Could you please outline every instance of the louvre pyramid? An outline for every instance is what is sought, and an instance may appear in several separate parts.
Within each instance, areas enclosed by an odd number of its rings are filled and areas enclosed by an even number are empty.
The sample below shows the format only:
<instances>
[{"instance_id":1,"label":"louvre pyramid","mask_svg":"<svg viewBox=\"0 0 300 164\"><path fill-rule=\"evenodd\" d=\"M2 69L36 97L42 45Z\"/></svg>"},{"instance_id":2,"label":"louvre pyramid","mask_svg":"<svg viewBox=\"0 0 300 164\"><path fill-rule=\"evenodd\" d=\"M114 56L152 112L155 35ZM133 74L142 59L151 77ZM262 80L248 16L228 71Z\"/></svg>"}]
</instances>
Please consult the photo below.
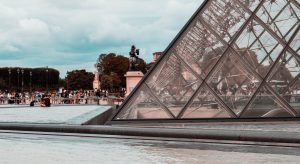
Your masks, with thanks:
<instances>
[{"instance_id":1,"label":"louvre pyramid","mask_svg":"<svg viewBox=\"0 0 300 164\"><path fill-rule=\"evenodd\" d=\"M164 52L160 59L156 64L147 74L127 99L121 106L111 122L126 121L134 121L179 120L236 119L261 118L296 118L300 116L300 15L300 0L206 0L200 7Z\"/></svg>"}]
</instances>

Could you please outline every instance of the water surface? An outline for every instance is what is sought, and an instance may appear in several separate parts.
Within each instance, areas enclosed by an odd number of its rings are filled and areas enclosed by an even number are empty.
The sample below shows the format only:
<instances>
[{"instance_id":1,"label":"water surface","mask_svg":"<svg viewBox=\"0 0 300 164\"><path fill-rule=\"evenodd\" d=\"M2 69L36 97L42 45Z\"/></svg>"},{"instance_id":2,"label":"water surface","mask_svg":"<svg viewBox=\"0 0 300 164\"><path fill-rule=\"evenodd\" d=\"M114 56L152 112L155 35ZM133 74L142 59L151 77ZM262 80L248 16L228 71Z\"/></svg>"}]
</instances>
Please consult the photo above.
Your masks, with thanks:
<instances>
[{"instance_id":1,"label":"water surface","mask_svg":"<svg viewBox=\"0 0 300 164\"><path fill-rule=\"evenodd\" d=\"M281 163L299 163L300 159L300 148L279 147L257 146L241 145L204 143L198 142L187 142L165 141L134 139L124 139L93 137L71 136L50 135L28 134L7 133L7 131L0 131L0 164L7 164L26 163L31 164L50 164L54 163L65 164L72 164L127 163L135 163L139 164L144 163L178 163L200 164L198 163L211 164L254 163L262 163L266 164Z\"/></svg>"}]
</instances>

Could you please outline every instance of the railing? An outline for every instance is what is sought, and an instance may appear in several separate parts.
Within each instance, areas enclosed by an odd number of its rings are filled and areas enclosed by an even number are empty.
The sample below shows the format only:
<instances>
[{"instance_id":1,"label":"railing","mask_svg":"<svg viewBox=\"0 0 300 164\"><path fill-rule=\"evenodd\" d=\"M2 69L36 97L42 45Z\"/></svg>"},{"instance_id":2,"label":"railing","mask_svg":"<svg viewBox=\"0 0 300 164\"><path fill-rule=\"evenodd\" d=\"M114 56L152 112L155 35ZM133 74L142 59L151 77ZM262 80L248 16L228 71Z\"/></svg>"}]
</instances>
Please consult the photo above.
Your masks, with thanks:
<instances>
[{"instance_id":1,"label":"railing","mask_svg":"<svg viewBox=\"0 0 300 164\"><path fill-rule=\"evenodd\" d=\"M56 97L52 97L50 98L51 104L57 105L58 104L78 104L101 105L120 105L124 100L124 98L110 97L103 97L89 96L91 97L81 98L70 98ZM34 99L36 102L40 102L42 100L39 98L31 98L25 97L27 98L11 98L13 99L5 98L0 98L0 105L11 104L19 104L24 105L28 104L29 105Z\"/></svg>"},{"instance_id":2,"label":"railing","mask_svg":"<svg viewBox=\"0 0 300 164\"><path fill-rule=\"evenodd\" d=\"M80 98L70 98L56 97L52 97L50 98L51 102L51 104L79 104L108 105L120 105L124 100L124 98L115 97L115 96L102 97L92 96L88 96L90 97ZM40 98L31 98L25 97L27 98L21 98L17 99L13 98L14 99L4 98L0 98L0 105L7 104L30 104L31 101L35 100L40 103ZM226 101L232 101L236 103L246 103L248 99L246 99L246 102L243 102L243 96L223 96L223 100ZM286 95L284 96L285 100L289 103L300 103L300 95L296 94L298 95ZM272 99L272 95L261 95L255 100L257 101L261 100L265 100L264 97L269 97L269 101L273 100ZM247 97L249 96L244 96Z\"/></svg>"}]
</instances>

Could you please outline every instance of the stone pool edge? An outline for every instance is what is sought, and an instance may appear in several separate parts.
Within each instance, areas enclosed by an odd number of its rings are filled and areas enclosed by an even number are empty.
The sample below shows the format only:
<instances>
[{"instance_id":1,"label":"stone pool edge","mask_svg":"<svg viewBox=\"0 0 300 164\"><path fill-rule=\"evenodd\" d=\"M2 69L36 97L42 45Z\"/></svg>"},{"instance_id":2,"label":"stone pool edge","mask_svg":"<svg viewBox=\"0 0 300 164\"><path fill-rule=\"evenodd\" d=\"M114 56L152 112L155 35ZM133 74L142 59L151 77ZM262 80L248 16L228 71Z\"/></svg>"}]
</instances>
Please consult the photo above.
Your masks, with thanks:
<instances>
[{"instance_id":1,"label":"stone pool edge","mask_svg":"<svg viewBox=\"0 0 300 164\"><path fill-rule=\"evenodd\" d=\"M273 131L251 130L239 130L217 129L194 129L184 128L180 129L168 128L153 128L131 127L104 126L78 125L70 125L48 124L29 124L7 123L0 123L0 130L22 131L45 132L68 133L94 134L128 136L147 137L175 138L188 139L206 139L217 140L240 141L262 142L279 143L291 143L300 144L300 132Z\"/></svg>"}]
</instances>

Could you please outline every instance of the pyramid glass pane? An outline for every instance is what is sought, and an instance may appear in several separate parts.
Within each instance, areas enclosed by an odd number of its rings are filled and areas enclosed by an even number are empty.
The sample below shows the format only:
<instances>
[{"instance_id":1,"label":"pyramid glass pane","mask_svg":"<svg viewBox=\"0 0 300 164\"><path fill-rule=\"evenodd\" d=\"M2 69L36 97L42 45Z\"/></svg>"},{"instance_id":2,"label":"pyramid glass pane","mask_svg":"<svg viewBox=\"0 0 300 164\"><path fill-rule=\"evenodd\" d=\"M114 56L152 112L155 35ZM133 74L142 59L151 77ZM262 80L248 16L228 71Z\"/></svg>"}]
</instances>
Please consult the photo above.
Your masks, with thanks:
<instances>
[{"instance_id":1,"label":"pyramid glass pane","mask_svg":"<svg viewBox=\"0 0 300 164\"><path fill-rule=\"evenodd\" d=\"M270 86L290 104L295 110L300 112L300 66L299 68L300 62L296 60L295 56L288 52L285 52L280 59L280 60L276 66L277 67L273 69L271 76L268 81L269 86Z\"/></svg>"},{"instance_id":2,"label":"pyramid glass pane","mask_svg":"<svg viewBox=\"0 0 300 164\"><path fill-rule=\"evenodd\" d=\"M169 119L173 117L168 114L168 113L157 101L149 92L146 88L147 87L142 87L127 104L124 109L116 117L117 120L121 120L140 119Z\"/></svg>"},{"instance_id":3,"label":"pyramid glass pane","mask_svg":"<svg viewBox=\"0 0 300 164\"><path fill-rule=\"evenodd\" d=\"M253 20L251 21L250 21L246 28L241 34L237 40L236 43L235 47L236 51L240 54L251 67L263 77L265 77L265 76L283 49L283 46L274 38L273 38L271 34L265 30L261 24L254 20Z\"/></svg>"},{"instance_id":4,"label":"pyramid glass pane","mask_svg":"<svg viewBox=\"0 0 300 164\"><path fill-rule=\"evenodd\" d=\"M257 8L258 4L262 1L260 0L239 0L243 5L252 11L253 11Z\"/></svg>"},{"instance_id":5,"label":"pyramid glass pane","mask_svg":"<svg viewBox=\"0 0 300 164\"><path fill-rule=\"evenodd\" d=\"M146 83L160 101L176 116L178 115L182 108L187 102L191 96L196 90L199 86L201 81L195 77L187 67L182 61L182 60L173 53L171 53L169 57L163 62L157 71L154 71L147 80Z\"/></svg>"},{"instance_id":6,"label":"pyramid glass pane","mask_svg":"<svg viewBox=\"0 0 300 164\"><path fill-rule=\"evenodd\" d=\"M232 110L237 114L242 110L243 110L245 106L248 102L260 84L262 82L246 70L244 65L236 55L232 51L228 51L230 52L226 54L226 57L223 61L219 68L215 71L213 75L209 80L209 85L220 97L226 104Z\"/></svg>"},{"instance_id":7,"label":"pyramid glass pane","mask_svg":"<svg viewBox=\"0 0 300 164\"><path fill-rule=\"evenodd\" d=\"M246 118L253 118L262 117L266 118L271 117L292 117L292 115L287 112L278 101L276 97L271 94L266 87L261 87L258 91L251 104L247 110L243 114L241 117Z\"/></svg>"},{"instance_id":8,"label":"pyramid glass pane","mask_svg":"<svg viewBox=\"0 0 300 164\"><path fill-rule=\"evenodd\" d=\"M141 83L122 105L112 121L123 120L170 120L175 122L179 120L224 119L262 118L299 117L300 113L300 27L299 19L300 13L299 0L206 0L164 52L159 60L144 78Z\"/></svg>"},{"instance_id":9,"label":"pyramid glass pane","mask_svg":"<svg viewBox=\"0 0 300 164\"><path fill-rule=\"evenodd\" d=\"M299 16L297 12L299 12L292 2L293 1L287 0L278 0L274 1L268 0L264 2L264 3L258 12L257 11L257 16L268 26L281 38L282 38L287 41L289 40L291 36L295 31L299 22Z\"/></svg>"},{"instance_id":10,"label":"pyramid glass pane","mask_svg":"<svg viewBox=\"0 0 300 164\"><path fill-rule=\"evenodd\" d=\"M300 6L299 8L300 4L300 1L298 0L294 0L296 1L291 1L290 6L293 10L295 15L296 15L299 20L300 17Z\"/></svg>"},{"instance_id":11,"label":"pyramid glass pane","mask_svg":"<svg viewBox=\"0 0 300 164\"><path fill-rule=\"evenodd\" d=\"M226 41L229 42L240 28L250 16L239 4L234 1L230 0L212 0L206 7L204 10L203 14L201 15L201 19L209 24L212 29L222 38Z\"/></svg>"},{"instance_id":12,"label":"pyramid glass pane","mask_svg":"<svg viewBox=\"0 0 300 164\"><path fill-rule=\"evenodd\" d=\"M181 118L229 118L230 116L224 108L225 107L222 107L215 97L206 86L203 86L197 94L197 95L189 107L186 109Z\"/></svg>"},{"instance_id":13,"label":"pyramid glass pane","mask_svg":"<svg viewBox=\"0 0 300 164\"><path fill-rule=\"evenodd\" d=\"M187 34L183 36L181 41L177 44L176 48L176 52L181 55L182 59L187 63L189 63L190 67L198 74L203 78L207 77L206 76L215 64L219 59L222 53L226 50L227 46L227 45L222 44L213 33L208 30L203 24L203 22L196 20L198 21L195 21L194 25Z\"/></svg>"},{"instance_id":14,"label":"pyramid glass pane","mask_svg":"<svg viewBox=\"0 0 300 164\"><path fill-rule=\"evenodd\" d=\"M290 44L290 46L295 52L299 57L300 53L300 31L298 28L298 31L295 37Z\"/></svg>"}]
</instances>

